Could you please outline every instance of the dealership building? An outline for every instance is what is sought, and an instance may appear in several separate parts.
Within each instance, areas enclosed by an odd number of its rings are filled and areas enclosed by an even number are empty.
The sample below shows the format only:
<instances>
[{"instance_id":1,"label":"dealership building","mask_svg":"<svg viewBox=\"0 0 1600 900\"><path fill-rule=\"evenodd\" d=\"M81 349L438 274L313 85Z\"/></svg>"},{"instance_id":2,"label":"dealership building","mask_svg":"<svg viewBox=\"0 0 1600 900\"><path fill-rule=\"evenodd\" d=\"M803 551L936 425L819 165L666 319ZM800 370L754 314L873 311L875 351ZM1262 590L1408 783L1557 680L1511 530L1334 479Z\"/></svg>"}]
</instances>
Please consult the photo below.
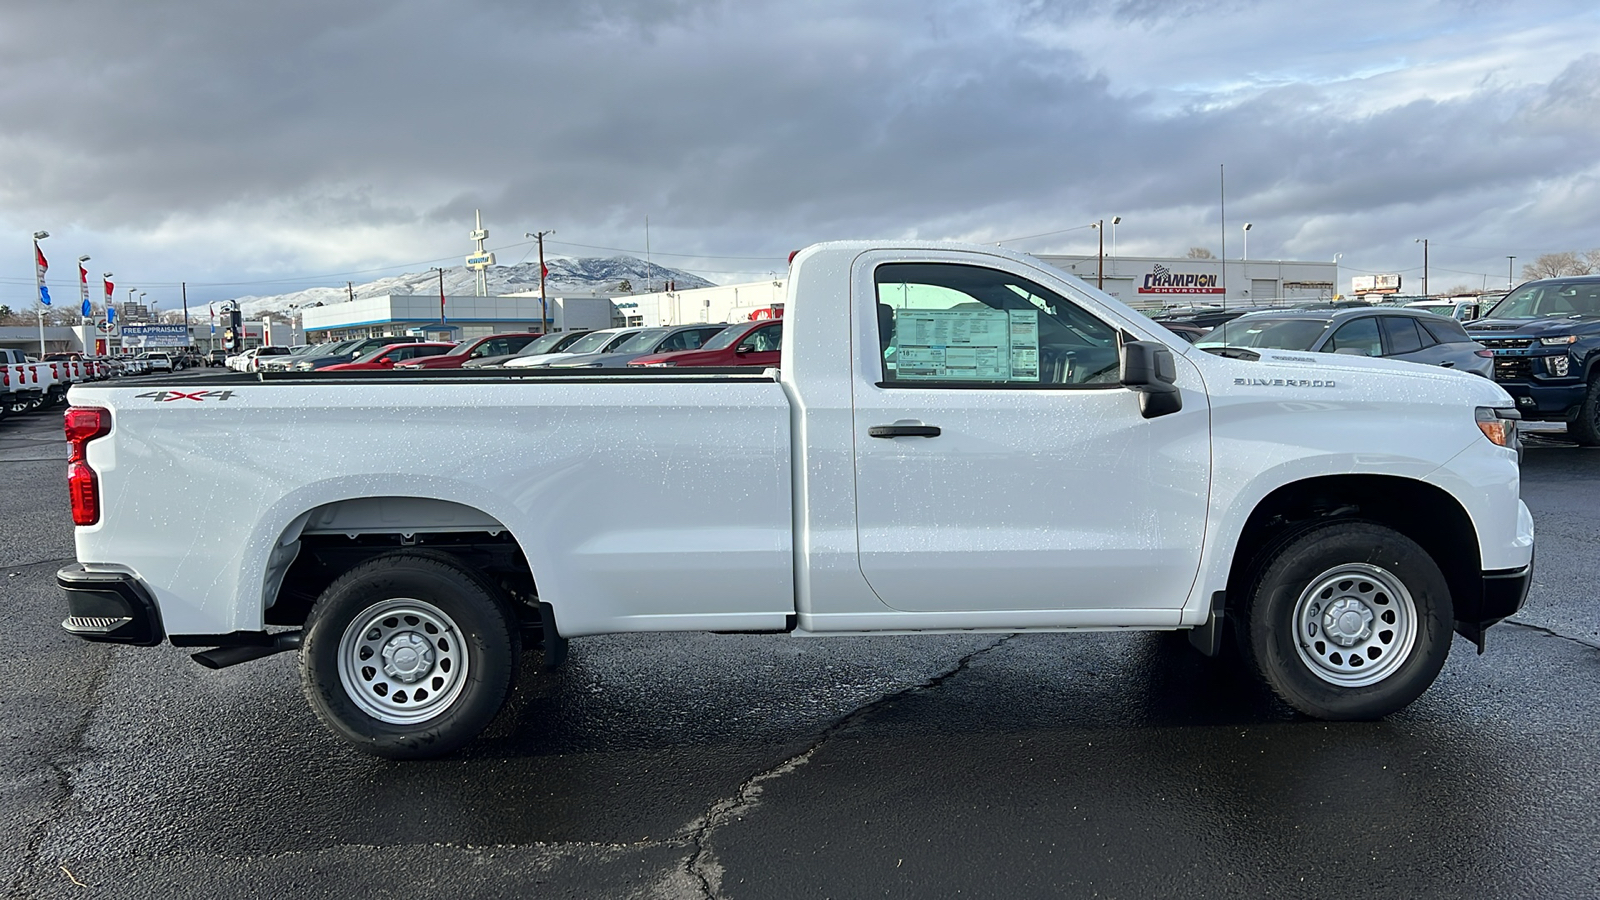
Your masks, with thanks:
<instances>
[{"instance_id":1,"label":"dealership building","mask_svg":"<svg viewBox=\"0 0 1600 900\"><path fill-rule=\"evenodd\" d=\"M301 323L306 342L315 342L387 336L422 335L430 339L467 340L495 333L567 331L603 328L622 323L622 316L610 299L603 297L551 298L542 302L535 293L500 296L447 296L412 294L365 297L346 302L300 309Z\"/></svg>"},{"instance_id":2,"label":"dealership building","mask_svg":"<svg viewBox=\"0 0 1600 900\"><path fill-rule=\"evenodd\" d=\"M1250 305L1330 299L1337 293L1338 267L1336 263L1276 260L1237 260L1089 255L1039 255L1041 260L1074 275L1091 285L1104 284L1100 289L1130 306L1144 310L1206 304L1229 305Z\"/></svg>"}]
</instances>

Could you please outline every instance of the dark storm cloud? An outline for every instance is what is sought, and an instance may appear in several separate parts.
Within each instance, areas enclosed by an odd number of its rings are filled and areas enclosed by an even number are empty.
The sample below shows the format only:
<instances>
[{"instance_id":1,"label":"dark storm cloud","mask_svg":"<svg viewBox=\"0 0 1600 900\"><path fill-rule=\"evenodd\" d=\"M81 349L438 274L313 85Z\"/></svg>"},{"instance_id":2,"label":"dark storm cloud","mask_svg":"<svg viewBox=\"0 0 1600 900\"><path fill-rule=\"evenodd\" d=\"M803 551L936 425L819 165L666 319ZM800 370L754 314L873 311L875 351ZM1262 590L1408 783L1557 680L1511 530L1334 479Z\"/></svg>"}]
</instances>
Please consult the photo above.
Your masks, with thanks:
<instances>
[{"instance_id":1,"label":"dark storm cloud","mask_svg":"<svg viewBox=\"0 0 1600 900\"><path fill-rule=\"evenodd\" d=\"M184 222L186 242L212 228L229 236L217 264L256 270L305 268L297 231L331 244L360 229L394 229L453 252L477 207L502 235L559 224L563 238L604 242L638 232L646 214L686 252L776 254L813 239L890 235L1001 237L1074 225L1109 210L1141 213L1146 239L1178 254L1195 240L1180 222L1208 222L1221 161L1228 163L1230 205L1278 224L1259 239L1323 254L1314 220L1458 202L1464 194L1502 205L1555 179L1593 177L1600 62L1584 56L1545 84L1464 83L1454 74L1417 88L1409 102L1371 103L1397 75L1349 74L1260 83L1251 72L1301 67L1290 44L1328 44L1319 60L1339 59L1331 37L1248 0L1081 2L820 2L442 3L290 0L266 4L60 2L0 11L0 220L22 229L55 222L159 245L160 229ZM1104 69L1117 48L1095 57L1050 42L1051 32L1194 52L1193 71L1129 85ZM1439 10L1466 17L1472 3L1349 12L1354 32L1382 19L1414 31ZM346 251L355 262L380 262L384 241L374 236ZM1239 64L1205 62L1209 45ZM269 219L254 247L238 239Z\"/></svg>"}]
</instances>

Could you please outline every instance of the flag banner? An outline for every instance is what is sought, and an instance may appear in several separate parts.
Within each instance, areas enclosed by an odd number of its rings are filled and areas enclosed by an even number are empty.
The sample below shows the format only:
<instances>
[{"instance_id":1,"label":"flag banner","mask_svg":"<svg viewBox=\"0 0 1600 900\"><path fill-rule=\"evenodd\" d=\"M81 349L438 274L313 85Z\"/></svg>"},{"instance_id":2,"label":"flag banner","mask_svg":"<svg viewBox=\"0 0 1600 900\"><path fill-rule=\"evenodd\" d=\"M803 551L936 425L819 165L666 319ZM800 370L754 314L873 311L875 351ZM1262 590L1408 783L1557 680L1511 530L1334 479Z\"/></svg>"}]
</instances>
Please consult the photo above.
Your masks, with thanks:
<instances>
[{"instance_id":1,"label":"flag banner","mask_svg":"<svg viewBox=\"0 0 1600 900\"><path fill-rule=\"evenodd\" d=\"M50 296L45 281L46 274L48 269L48 263L36 241L34 242L36 257L36 281L41 303L47 306L51 304Z\"/></svg>"},{"instance_id":2,"label":"flag banner","mask_svg":"<svg viewBox=\"0 0 1600 900\"><path fill-rule=\"evenodd\" d=\"M88 318L91 314L91 306L89 298L89 287L87 281L87 271L80 261L79 267L82 309L82 313L83 317Z\"/></svg>"},{"instance_id":3,"label":"flag banner","mask_svg":"<svg viewBox=\"0 0 1600 900\"><path fill-rule=\"evenodd\" d=\"M113 294L114 284L108 280L104 280L105 298L106 305L109 307L113 301Z\"/></svg>"}]
</instances>

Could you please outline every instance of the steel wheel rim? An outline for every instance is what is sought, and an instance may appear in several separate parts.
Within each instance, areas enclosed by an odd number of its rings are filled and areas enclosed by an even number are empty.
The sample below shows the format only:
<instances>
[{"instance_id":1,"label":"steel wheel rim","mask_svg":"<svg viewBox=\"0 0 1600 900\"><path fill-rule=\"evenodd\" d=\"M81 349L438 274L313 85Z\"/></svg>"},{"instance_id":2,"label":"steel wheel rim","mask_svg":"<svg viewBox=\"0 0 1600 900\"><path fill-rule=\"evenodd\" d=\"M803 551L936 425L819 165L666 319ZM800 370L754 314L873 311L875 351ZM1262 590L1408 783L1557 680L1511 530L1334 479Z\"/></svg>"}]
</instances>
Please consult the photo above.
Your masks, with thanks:
<instances>
[{"instance_id":1,"label":"steel wheel rim","mask_svg":"<svg viewBox=\"0 0 1600 900\"><path fill-rule=\"evenodd\" d=\"M1341 687L1353 688L1373 685L1390 676L1409 659L1417 637L1418 616L1415 601L1401 579L1381 567L1360 563L1347 563L1328 570L1312 580L1294 607L1295 646L1298 656L1312 674L1324 682Z\"/></svg>"},{"instance_id":2,"label":"steel wheel rim","mask_svg":"<svg viewBox=\"0 0 1600 900\"><path fill-rule=\"evenodd\" d=\"M365 713L386 723L406 725L427 722L448 710L467 684L468 658L460 630L452 618L431 603L411 598L394 598L365 609L345 629L338 648L338 674L347 696Z\"/></svg>"}]
</instances>

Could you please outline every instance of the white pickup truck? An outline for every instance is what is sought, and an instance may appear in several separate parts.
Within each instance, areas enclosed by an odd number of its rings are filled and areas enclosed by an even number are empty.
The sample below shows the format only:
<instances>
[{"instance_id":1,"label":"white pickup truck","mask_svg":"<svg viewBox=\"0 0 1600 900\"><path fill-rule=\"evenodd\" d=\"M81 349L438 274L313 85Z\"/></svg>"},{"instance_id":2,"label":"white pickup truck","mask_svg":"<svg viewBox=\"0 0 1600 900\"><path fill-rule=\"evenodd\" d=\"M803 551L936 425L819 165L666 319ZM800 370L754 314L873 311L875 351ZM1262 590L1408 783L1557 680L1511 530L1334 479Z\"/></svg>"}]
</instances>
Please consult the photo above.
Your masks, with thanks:
<instances>
[{"instance_id":1,"label":"white pickup truck","mask_svg":"<svg viewBox=\"0 0 1600 900\"><path fill-rule=\"evenodd\" d=\"M1507 394L1487 379L1399 362L1302 352L1202 351L1080 281L1022 254L972 245L825 243L799 253L790 272L780 370L447 370L230 376L72 390L66 425L78 564L61 569L70 632L87 640L207 648L194 658L213 668L298 649L306 696L330 728L367 751L391 757L439 756L473 739L503 705L525 641L543 643L545 665L558 663L570 638L620 632L767 632L796 636L983 631L1187 630L1200 650L1215 655L1231 629L1239 651L1287 703L1311 716L1340 720L1383 716L1410 703L1434 681L1457 631L1483 648L1484 631L1525 602L1534 552L1531 515L1519 499L1517 415Z\"/></svg>"}]
</instances>

